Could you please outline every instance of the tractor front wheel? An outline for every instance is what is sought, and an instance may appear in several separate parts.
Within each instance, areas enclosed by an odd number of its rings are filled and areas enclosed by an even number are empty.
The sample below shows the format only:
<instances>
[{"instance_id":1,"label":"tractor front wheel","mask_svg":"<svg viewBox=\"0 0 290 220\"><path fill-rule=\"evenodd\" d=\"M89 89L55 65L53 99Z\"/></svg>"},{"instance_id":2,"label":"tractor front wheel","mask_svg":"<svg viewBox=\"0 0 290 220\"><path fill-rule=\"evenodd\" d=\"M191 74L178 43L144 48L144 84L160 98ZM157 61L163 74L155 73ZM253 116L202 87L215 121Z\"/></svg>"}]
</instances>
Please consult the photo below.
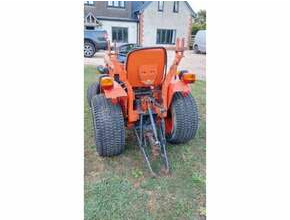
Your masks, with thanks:
<instances>
[{"instance_id":1,"label":"tractor front wheel","mask_svg":"<svg viewBox=\"0 0 290 220\"><path fill-rule=\"evenodd\" d=\"M194 138L196 134L198 127L198 111L196 102L192 95L190 94L183 96L183 94L177 91L174 95L169 114L166 120L166 128L167 132L166 138L168 142L176 144L185 143Z\"/></svg>"},{"instance_id":2,"label":"tractor front wheel","mask_svg":"<svg viewBox=\"0 0 290 220\"><path fill-rule=\"evenodd\" d=\"M93 123L95 136L96 150L100 156L113 156L121 154L125 148L125 132L124 121L122 113L121 108L118 104L113 104L110 99L109 101L103 94L99 94L94 96L91 101L91 107Z\"/></svg>"}]
</instances>

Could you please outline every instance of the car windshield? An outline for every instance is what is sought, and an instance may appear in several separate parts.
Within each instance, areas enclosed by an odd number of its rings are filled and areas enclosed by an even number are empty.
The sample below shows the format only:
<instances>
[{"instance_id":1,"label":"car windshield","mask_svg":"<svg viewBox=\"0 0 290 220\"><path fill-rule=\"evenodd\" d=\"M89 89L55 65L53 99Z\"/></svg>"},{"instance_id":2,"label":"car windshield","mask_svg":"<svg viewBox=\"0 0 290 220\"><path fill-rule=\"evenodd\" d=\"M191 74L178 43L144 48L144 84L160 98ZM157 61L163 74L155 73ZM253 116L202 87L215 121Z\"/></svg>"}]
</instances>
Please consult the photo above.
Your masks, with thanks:
<instances>
[{"instance_id":1,"label":"car windshield","mask_svg":"<svg viewBox=\"0 0 290 220\"><path fill-rule=\"evenodd\" d=\"M119 53L127 53L131 51L133 49L137 47L137 45L135 44L126 44L128 45L123 45L119 47Z\"/></svg>"},{"instance_id":2,"label":"car windshield","mask_svg":"<svg viewBox=\"0 0 290 220\"><path fill-rule=\"evenodd\" d=\"M122 45L118 47L118 60L123 63L126 61L127 55L129 52L137 48L138 48L140 47L136 44L124 44L126 45Z\"/></svg>"}]
</instances>

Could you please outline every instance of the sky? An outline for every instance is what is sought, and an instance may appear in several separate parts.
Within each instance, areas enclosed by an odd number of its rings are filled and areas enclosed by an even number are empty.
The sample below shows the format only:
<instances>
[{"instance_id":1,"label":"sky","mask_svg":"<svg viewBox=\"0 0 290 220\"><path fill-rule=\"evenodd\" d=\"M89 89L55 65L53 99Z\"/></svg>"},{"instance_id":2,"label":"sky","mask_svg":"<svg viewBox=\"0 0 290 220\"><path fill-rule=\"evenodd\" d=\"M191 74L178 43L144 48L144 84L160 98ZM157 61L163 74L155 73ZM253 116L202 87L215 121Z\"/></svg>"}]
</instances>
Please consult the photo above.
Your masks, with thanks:
<instances>
[{"instance_id":1,"label":"sky","mask_svg":"<svg viewBox=\"0 0 290 220\"><path fill-rule=\"evenodd\" d=\"M201 9L206 9L206 1L204 0L190 0L192 1L188 1L188 2L194 11L196 11L196 12L200 10Z\"/></svg>"}]
</instances>

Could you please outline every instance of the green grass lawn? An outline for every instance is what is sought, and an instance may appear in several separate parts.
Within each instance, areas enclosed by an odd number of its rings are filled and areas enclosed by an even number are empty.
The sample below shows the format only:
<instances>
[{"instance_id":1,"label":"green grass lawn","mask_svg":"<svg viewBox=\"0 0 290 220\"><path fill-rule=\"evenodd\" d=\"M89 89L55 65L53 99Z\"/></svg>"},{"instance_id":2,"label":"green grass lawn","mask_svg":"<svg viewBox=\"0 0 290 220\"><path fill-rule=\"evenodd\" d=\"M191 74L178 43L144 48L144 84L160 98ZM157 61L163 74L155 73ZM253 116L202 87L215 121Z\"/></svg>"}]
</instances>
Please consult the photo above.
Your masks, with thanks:
<instances>
[{"instance_id":1,"label":"green grass lawn","mask_svg":"<svg viewBox=\"0 0 290 220\"><path fill-rule=\"evenodd\" d=\"M109 158L102 158L97 155L95 149L91 118L86 97L86 91L89 84L94 82L96 73L95 67L91 66L85 66L84 73L84 88L85 92L84 119L85 139L84 137L85 153L85 220L103 220L126 219L135 220L150 219L154 220L161 219L187 219L198 220L205 219L206 190L205 186L206 182L206 97L205 81L197 81L192 87L193 94L198 104L200 117L200 124L198 132L195 139L186 144L180 145L168 145L168 154L171 165L171 176L163 176L156 179L152 178L144 162L143 157L136 143L136 140L132 132L127 132L126 147L125 153L117 157Z\"/></svg>"}]
</instances>

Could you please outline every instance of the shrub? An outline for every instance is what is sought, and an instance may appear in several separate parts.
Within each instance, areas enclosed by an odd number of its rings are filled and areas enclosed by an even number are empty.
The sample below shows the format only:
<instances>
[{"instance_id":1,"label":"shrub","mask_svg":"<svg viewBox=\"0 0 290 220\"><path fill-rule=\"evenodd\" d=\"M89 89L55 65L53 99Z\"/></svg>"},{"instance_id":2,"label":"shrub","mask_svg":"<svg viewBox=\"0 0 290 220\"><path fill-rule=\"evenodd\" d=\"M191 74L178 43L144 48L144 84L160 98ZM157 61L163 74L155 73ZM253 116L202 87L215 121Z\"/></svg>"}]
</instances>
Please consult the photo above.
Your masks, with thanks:
<instances>
[{"instance_id":1,"label":"shrub","mask_svg":"<svg viewBox=\"0 0 290 220\"><path fill-rule=\"evenodd\" d=\"M200 30L205 30L206 28L206 24L193 23L192 28L192 34L194 35Z\"/></svg>"}]
</instances>

